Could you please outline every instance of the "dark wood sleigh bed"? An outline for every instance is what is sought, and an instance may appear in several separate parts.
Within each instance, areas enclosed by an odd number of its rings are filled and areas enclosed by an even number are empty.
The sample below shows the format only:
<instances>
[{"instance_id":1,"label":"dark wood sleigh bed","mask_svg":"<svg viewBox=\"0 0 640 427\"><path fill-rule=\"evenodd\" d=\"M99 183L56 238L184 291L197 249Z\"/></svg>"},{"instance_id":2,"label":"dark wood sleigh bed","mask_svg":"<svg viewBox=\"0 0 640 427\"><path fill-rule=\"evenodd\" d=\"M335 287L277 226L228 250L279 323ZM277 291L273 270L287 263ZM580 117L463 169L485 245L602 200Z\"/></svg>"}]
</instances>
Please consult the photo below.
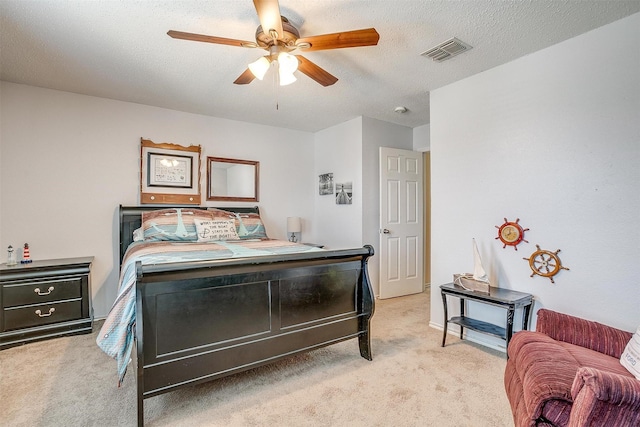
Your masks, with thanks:
<instances>
[{"instance_id":1,"label":"dark wood sleigh bed","mask_svg":"<svg viewBox=\"0 0 640 427\"><path fill-rule=\"evenodd\" d=\"M250 369L296 354L357 337L361 356L372 361L370 338L370 320L374 312L374 299L367 271L367 259L374 254L371 245L355 249L333 250L272 256L150 265L136 264L136 335L134 357L136 373L138 426L144 425L144 399L175 390L180 387L204 382ZM142 212L166 207L126 207L120 206L120 262L133 238L133 231L140 226ZM240 213L258 212L258 207L218 208Z\"/></svg>"}]
</instances>

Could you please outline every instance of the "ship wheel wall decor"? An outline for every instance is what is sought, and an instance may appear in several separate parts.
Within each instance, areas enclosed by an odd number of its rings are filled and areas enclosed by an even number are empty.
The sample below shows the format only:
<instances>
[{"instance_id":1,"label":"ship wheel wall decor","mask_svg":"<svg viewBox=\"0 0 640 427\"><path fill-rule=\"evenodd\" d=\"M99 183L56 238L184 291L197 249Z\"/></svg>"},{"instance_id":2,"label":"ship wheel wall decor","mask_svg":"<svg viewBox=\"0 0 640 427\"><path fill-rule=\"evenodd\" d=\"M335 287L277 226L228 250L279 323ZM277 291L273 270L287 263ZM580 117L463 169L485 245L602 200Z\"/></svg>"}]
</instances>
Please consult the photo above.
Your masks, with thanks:
<instances>
[{"instance_id":1,"label":"ship wheel wall decor","mask_svg":"<svg viewBox=\"0 0 640 427\"><path fill-rule=\"evenodd\" d=\"M560 248L554 252L540 249L540 245L536 245L537 249L529 258L523 258L524 260L528 260L532 273L529 277L533 277L536 275L549 278L552 283L555 283L553 277L561 270L569 270L569 268L562 266L559 258L557 254L560 252Z\"/></svg>"},{"instance_id":2,"label":"ship wheel wall decor","mask_svg":"<svg viewBox=\"0 0 640 427\"><path fill-rule=\"evenodd\" d=\"M500 226L495 226L498 230L498 235L495 239L500 239L503 244L505 249L507 245L512 246L517 250L517 245L523 241L527 243L529 242L524 239L524 232L529 230L528 228L524 228L518 224L519 218L516 219L515 222L511 222L504 218L505 223Z\"/></svg>"}]
</instances>

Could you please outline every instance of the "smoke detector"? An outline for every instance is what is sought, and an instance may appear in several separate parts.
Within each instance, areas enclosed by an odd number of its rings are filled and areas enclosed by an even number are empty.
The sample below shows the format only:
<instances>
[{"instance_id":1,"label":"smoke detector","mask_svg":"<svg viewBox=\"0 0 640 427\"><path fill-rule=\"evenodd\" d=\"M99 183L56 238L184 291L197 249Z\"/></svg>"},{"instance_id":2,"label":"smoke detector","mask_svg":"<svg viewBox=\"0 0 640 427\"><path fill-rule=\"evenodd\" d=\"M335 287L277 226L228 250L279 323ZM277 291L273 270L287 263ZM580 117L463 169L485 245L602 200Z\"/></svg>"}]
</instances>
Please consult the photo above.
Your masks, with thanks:
<instances>
[{"instance_id":1,"label":"smoke detector","mask_svg":"<svg viewBox=\"0 0 640 427\"><path fill-rule=\"evenodd\" d=\"M469 45L454 37L422 53L421 55L432 59L437 62L441 62L459 54L463 53L473 48Z\"/></svg>"},{"instance_id":2,"label":"smoke detector","mask_svg":"<svg viewBox=\"0 0 640 427\"><path fill-rule=\"evenodd\" d=\"M402 106L397 106L399 107L395 107L394 111L397 113L402 114L407 112L408 111L406 107Z\"/></svg>"}]
</instances>

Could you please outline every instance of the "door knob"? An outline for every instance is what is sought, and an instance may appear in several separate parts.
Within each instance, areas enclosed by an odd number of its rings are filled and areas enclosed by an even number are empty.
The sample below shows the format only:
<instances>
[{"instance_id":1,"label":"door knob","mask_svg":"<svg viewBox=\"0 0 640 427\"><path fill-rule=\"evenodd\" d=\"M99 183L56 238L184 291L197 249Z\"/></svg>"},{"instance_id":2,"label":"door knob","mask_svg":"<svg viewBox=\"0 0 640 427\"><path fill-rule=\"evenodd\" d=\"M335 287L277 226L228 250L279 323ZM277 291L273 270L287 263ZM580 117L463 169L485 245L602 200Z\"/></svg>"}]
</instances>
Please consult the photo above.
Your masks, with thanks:
<instances>
[{"instance_id":1,"label":"door knob","mask_svg":"<svg viewBox=\"0 0 640 427\"><path fill-rule=\"evenodd\" d=\"M385 228L385 229L382 230L382 233L385 234L390 234L390 230L389 230Z\"/></svg>"}]
</instances>

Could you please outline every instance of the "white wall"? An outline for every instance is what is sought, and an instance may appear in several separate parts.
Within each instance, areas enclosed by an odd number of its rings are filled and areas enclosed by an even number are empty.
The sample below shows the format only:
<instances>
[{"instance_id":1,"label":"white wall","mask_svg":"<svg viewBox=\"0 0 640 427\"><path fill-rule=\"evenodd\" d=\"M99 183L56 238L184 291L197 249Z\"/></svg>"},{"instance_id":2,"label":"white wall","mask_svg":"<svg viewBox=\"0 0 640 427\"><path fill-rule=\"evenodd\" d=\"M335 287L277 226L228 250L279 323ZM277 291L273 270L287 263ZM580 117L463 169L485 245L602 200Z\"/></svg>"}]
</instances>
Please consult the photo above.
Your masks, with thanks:
<instances>
[{"instance_id":1,"label":"white wall","mask_svg":"<svg viewBox=\"0 0 640 427\"><path fill-rule=\"evenodd\" d=\"M430 150L430 123L425 125L413 128L413 150L423 152Z\"/></svg>"},{"instance_id":2,"label":"white wall","mask_svg":"<svg viewBox=\"0 0 640 427\"><path fill-rule=\"evenodd\" d=\"M315 181L313 189L315 208L315 213L314 217L317 229L323 232L317 236L315 243L325 244L332 249L352 248L362 246L362 207L363 203L362 182L362 116L316 133L314 146L315 168ZM335 190L333 195L319 195L318 184L318 176L325 173L333 173L334 185L345 182L353 182L353 203L349 205L336 205ZM306 232L306 225L303 225L302 237L303 241L309 241Z\"/></svg>"},{"instance_id":3,"label":"white wall","mask_svg":"<svg viewBox=\"0 0 640 427\"><path fill-rule=\"evenodd\" d=\"M312 172L314 168L313 134L285 129L202 116L135 104L3 82L0 87L2 120L0 135L0 247L5 248L10 244L19 248L28 241L33 260L95 255L92 278L95 316L104 317L116 297L118 270L118 227L117 208L119 204L135 205L139 203L140 137L160 142L202 146L202 195L206 192L206 156L213 156L260 161L260 207L267 231L271 237L286 238L286 216L301 216L305 222L305 237L315 239L313 186L318 183Z\"/></svg>"},{"instance_id":4,"label":"white wall","mask_svg":"<svg viewBox=\"0 0 640 427\"><path fill-rule=\"evenodd\" d=\"M535 297L535 309L544 307L588 318L631 331L640 324L640 289L638 275L640 254L640 63L640 13L562 43L432 92L431 97L432 231L432 273L431 326L442 327L443 311L438 284L451 281L453 273L473 271L471 239L475 237L491 280L500 287L532 293ZM560 260L571 271L561 271L555 278L555 284L542 277L529 278L531 271L526 260L537 247L553 251L560 249ZM497 229L505 217L530 228L517 252L495 240ZM471 313L492 321L503 322L504 311L483 306L474 306ZM475 339L497 344L484 335L470 334Z\"/></svg>"}]
</instances>

